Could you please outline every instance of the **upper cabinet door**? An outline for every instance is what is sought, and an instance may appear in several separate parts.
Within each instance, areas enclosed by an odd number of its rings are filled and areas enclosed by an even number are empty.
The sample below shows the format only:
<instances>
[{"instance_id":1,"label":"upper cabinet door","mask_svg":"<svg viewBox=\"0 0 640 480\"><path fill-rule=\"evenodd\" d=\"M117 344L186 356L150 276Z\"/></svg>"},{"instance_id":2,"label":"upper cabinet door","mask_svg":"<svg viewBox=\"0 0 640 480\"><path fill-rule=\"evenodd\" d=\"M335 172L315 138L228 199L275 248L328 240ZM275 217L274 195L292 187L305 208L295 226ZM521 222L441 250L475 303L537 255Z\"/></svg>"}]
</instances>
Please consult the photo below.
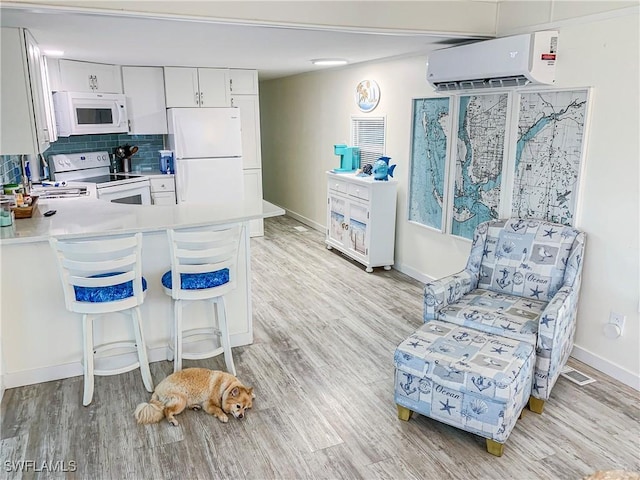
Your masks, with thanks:
<instances>
[{"instance_id":1,"label":"upper cabinet door","mask_svg":"<svg viewBox=\"0 0 640 480\"><path fill-rule=\"evenodd\" d=\"M166 108L181 107L199 107L198 68L172 67L164 67L164 76L166 104Z\"/></svg>"},{"instance_id":2,"label":"upper cabinet door","mask_svg":"<svg viewBox=\"0 0 640 480\"><path fill-rule=\"evenodd\" d=\"M38 151L43 152L49 148L50 144L50 137L49 126L47 120L47 109L49 105L48 100L45 96L45 92L51 95L50 92L46 92L43 82L45 78L43 74L43 60L41 56L39 48L33 37L26 29L24 33L30 84L31 88L35 124L36 140L38 144Z\"/></svg>"},{"instance_id":3,"label":"upper cabinet door","mask_svg":"<svg viewBox=\"0 0 640 480\"><path fill-rule=\"evenodd\" d=\"M82 92L117 93L123 93L120 66L68 60L59 60L61 90L65 91Z\"/></svg>"},{"instance_id":4,"label":"upper cabinet door","mask_svg":"<svg viewBox=\"0 0 640 480\"><path fill-rule=\"evenodd\" d=\"M129 117L129 134L167 134L167 125L163 67L122 67L123 85L127 101L127 109Z\"/></svg>"},{"instance_id":5,"label":"upper cabinet door","mask_svg":"<svg viewBox=\"0 0 640 480\"><path fill-rule=\"evenodd\" d=\"M230 87L231 95L258 95L258 75L256 70L231 69L229 72Z\"/></svg>"},{"instance_id":6,"label":"upper cabinet door","mask_svg":"<svg viewBox=\"0 0 640 480\"><path fill-rule=\"evenodd\" d=\"M199 83L200 91L200 107L226 107L230 106L229 84L229 73L228 69L205 68L198 68Z\"/></svg>"}]
</instances>

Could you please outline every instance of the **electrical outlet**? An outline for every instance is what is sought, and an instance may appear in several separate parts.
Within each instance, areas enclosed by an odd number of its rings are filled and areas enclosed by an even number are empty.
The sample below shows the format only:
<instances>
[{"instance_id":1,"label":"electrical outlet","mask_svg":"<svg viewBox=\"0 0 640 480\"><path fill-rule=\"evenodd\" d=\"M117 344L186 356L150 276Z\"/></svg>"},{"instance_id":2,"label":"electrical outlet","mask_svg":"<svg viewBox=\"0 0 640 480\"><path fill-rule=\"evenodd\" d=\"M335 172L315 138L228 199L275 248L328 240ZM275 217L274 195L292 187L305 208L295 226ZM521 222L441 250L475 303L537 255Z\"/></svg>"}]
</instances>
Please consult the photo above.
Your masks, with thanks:
<instances>
[{"instance_id":1,"label":"electrical outlet","mask_svg":"<svg viewBox=\"0 0 640 480\"><path fill-rule=\"evenodd\" d=\"M621 332L623 331L626 318L626 316L622 315L622 314L611 311L609 319L609 323L615 325L619 327Z\"/></svg>"}]
</instances>

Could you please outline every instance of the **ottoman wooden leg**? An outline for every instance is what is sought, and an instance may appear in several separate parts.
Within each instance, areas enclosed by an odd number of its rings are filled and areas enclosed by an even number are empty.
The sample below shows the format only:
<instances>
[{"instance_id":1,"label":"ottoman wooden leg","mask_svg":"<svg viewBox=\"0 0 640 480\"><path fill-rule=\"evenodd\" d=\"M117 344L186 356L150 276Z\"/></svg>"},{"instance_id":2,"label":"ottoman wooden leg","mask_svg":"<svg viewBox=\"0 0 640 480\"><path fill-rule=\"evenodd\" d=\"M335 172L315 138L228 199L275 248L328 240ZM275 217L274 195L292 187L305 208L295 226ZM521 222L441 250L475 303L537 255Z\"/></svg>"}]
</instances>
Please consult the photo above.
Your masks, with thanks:
<instances>
[{"instance_id":1,"label":"ottoman wooden leg","mask_svg":"<svg viewBox=\"0 0 640 480\"><path fill-rule=\"evenodd\" d=\"M529 409L534 412L540 414L544 413L543 412L544 406L545 401L531 396L529 400Z\"/></svg>"},{"instance_id":2,"label":"ottoman wooden leg","mask_svg":"<svg viewBox=\"0 0 640 480\"><path fill-rule=\"evenodd\" d=\"M487 452L495 456L501 457L503 455L504 445L503 443L499 443L491 439L486 439L486 444Z\"/></svg>"},{"instance_id":3,"label":"ottoman wooden leg","mask_svg":"<svg viewBox=\"0 0 640 480\"><path fill-rule=\"evenodd\" d=\"M523 408L520 413L518 417L519 420L523 418L524 414L524 408Z\"/></svg>"},{"instance_id":4,"label":"ottoman wooden leg","mask_svg":"<svg viewBox=\"0 0 640 480\"><path fill-rule=\"evenodd\" d=\"M407 421L411 418L413 412L407 408L403 407L404 406L397 405L398 417L400 420Z\"/></svg>"}]
</instances>

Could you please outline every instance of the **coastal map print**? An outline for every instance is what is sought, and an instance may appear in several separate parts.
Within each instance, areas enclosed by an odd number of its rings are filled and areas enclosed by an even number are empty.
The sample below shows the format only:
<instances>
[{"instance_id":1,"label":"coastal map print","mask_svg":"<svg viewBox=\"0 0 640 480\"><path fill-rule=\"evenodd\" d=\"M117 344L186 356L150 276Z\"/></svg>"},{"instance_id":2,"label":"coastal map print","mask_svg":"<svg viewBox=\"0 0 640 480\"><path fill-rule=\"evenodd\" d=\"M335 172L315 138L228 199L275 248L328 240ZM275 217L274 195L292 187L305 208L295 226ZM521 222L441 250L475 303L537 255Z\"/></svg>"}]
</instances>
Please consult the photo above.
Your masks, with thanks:
<instances>
[{"instance_id":1,"label":"coastal map print","mask_svg":"<svg viewBox=\"0 0 640 480\"><path fill-rule=\"evenodd\" d=\"M508 108L508 93L460 96L456 150L455 182L453 196L451 234L471 239L475 228L478 224L498 217L502 176L505 136Z\"/></svg>"},{"instance_id":2,"label":"coastal map print","mask_svg":"<svg viewBox=\"0 0 640 480\"><path fill-rule=\"evenodd\" d=\"M569 91L549 91L520 94L520 102L518 123L512 210L513 216L541 219L572 226L574 218L581 161L583 154L585 123L588 95L588 89Z\"/></svg>"},{"instance_id":3,"label":"coastal map print","mask_svg":"<svg viewBox=\"0 0 640 480\"><path fill-rule=\"evenodd\" d=\"M439 230L443 230L443 205L447 160L447 147L450 135L450 97L413 99L413 118L410 183L409 212L409 221L413 221Z\"/></svg>"}]
</instances>

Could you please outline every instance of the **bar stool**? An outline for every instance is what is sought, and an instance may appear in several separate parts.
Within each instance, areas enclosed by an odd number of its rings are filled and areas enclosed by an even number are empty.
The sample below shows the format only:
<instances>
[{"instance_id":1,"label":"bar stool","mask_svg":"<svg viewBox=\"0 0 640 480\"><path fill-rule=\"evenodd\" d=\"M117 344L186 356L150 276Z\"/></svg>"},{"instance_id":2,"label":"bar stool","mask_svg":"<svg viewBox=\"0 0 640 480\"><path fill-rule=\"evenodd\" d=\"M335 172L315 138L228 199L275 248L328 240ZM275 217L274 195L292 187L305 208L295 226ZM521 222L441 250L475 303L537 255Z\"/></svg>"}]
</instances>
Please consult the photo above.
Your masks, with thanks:
<instances>
[{"instance_id":1,"label":"bar stool","mask_svg":"<svg viewBox=\"0 0 640 480\"><path fill-rule=\"evenodd\" d=\"M167 230L171 257L171 270L163 274L162 281L165 293L174 299L174 321L169 356L169 360L174 360L174 372L182 370L182 359L200 359L209 358L223 353L228 373L236 374L230 343L224 296L237 287L237 263L240 239L243 227L238 225L230 227L204 227L176 230ZM183 330L183 312L184 302L202 300L210 304L212 313L217 319L217 326ZM185 351L182 347L191 347L191 351Z\"/></svg>"},{"instance_id":2,"label":"bar stool","mask_svg":"<svg viewBox=\"0 0 640 480\"><path fill-rule=\"evenodd\" d=\"M50 244L54 251L63 288L66 307L69 311L82 314L83 333L84 407L91 403L94 390L94 375L114 375L140 368L144 385L147 391L152 392L154 388L150 371L139 306L143 303L146 280L142 277L141 264L142 233L129 236L95 240L61 240L51 237ZM130 315L133 325L135 340L121 341L94 345L93 322L97 316L117 312ZM95 362L107 356L97 354L116 349L121 353L137 352L137 358L135 362L110 368L99 369L94 367Z\"/></svg>"}]
</instances>

